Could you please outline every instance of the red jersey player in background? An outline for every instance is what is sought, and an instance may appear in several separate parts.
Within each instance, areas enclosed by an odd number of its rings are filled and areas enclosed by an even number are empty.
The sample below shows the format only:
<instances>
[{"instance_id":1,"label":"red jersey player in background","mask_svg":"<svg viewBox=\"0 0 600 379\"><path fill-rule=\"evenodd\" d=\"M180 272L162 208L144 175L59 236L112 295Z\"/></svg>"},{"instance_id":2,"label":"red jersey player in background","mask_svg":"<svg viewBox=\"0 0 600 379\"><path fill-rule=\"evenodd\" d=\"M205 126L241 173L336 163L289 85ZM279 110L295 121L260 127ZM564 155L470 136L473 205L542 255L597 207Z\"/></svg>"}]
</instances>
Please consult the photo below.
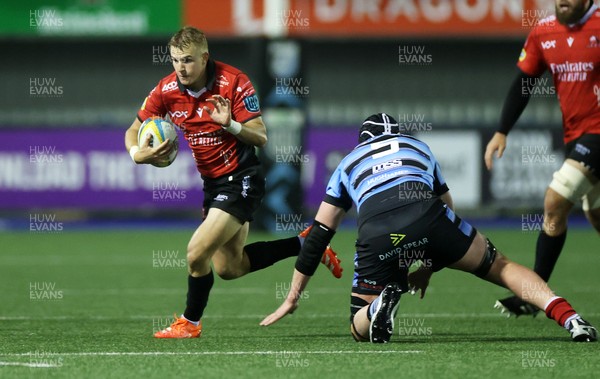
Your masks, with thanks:
<instances>
[{"instance_id":1,"label":"red jersey player in background","mask_svg":"<svg viewBox=\"0 0 600 379\"><path fill-rule=\"evenodd\" d=\"M142 164L165 162L171 150L170 140L153 148L149 146L150 136L138 147L137 133L143 121L151 116L168 117L183 130L204 183L203 221L193 234L187 248L188 275L188 288L186 308L181 317L177 317L171 326L154 334L158 338L184 338L199 337L202 329L201 320L214 280L211 264L222 279L233 279L269 266L282 259L298 255L307 230L298 236L269 242L259 242L244 246L253 212L258 208L264 195L265 185L255 148L266 144L267 136L254 87L246 75L232 66L210 59L206 37L199 29L185 26L173 36L169 43L174 72L162 79L147 97L125 136L125 145L135 163ZM328 246L323 255L323 261L337 278L341 276L341 268L334 252Z\"/></svg>"},{"instance_id":2,"label":"red jersey player in background","mask_svg":"<svg viewBox=\"0 0 600 379\"><path fill-rule=\"evenodd\" d=\"M503 108L499 129L488 144L485 154L485 162L488 169L492 169L492 157L495 151L497 159L501 157L506 147L506 137L526 106L535 81L546 69L551 72L558 96L563 117L564 141L566 145L566 158L564 164L554 175L545 196L543 229L538 237L534 271L547 282L566 240L568 213L580 199L587 218L596 230L600 232L600 39L600 11L592 0L556 0L556 15L543 20L531 31L520 56L518 66L519 72L510 89ZM516 315L529 314L535 315L539 309L515 297L510 297L498 301L495 306Z\"/></svg>"}]
</instances>

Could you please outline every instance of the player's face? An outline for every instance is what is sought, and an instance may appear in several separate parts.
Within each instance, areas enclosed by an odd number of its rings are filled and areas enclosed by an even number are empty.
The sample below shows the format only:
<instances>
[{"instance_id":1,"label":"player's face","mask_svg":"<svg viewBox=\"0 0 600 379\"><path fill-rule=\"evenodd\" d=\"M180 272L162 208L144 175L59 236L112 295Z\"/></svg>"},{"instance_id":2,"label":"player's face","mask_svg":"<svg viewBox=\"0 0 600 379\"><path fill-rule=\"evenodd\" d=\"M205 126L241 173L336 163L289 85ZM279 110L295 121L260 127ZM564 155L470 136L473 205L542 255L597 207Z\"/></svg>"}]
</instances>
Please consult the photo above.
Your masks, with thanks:
<instances>
[{"instance_id":1,"label":"player's face","mask_svg":"<svg viewBox=\"0 0 600 379\"><path fill-rule=\"evenodd\" d=\"M170 51L173 67L180 82L187 87L193 90L199 90L205 85L206 67L208 59L208 53L203 53L197 46L193 45L187 48L181 49L171 46Z\"/></svg>"},{"instance_id":2,"label":"player's face","mask_svg":"<svg viewBox=\"0 0 600 379\"><path fill-rule=\"evenodd\" d=\"M587 10L591 0L556 0L555 2L556 16L560 24L571 24L575 23L581 19Z\"/></svg>"}]
</instances>

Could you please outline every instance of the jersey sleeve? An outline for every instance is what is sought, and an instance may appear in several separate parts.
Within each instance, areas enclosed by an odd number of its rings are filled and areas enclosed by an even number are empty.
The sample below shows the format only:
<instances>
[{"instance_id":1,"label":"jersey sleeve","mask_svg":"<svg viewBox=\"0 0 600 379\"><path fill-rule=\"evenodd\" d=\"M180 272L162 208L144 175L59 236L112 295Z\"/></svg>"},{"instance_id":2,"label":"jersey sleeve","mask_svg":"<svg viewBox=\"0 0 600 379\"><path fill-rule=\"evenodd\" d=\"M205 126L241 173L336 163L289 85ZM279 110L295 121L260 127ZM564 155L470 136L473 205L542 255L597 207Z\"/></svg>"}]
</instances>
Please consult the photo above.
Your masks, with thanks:
<instances>
[{"instance_id":1,"label":"jersey sleeve","mask_svg":"<svg viewBox=\"0 0 600 379\"><path fill-rule=\"evenodd\" d=\"M342 165L340 164L336 169L332 175L328 183L326 191L326 195L323 201L332 205L339 207L343 209L347 212L351 208L353 203L352 199L347 190L343 182L342 173Z\"/></svg>"},{"instance_id":2,"label":"jersey sleeve","mask_svg":"<svg viewBox=\"0 0 600 379\"><path fill-rule=\"evenodd\" d=\"M166 108L162 99L160 88L160 82L149 94L144 101L142 105L137 114L138 119L142 122L150 117L155 116L164 117L167 112Z\"/></svg>"},{"instance_id":3,"label":"jersey sleeve","mask_svg":"<svg viewBox=\"0 0 600 379\"><path fill-rule=\"evenodd\" d=\"M536 29L532 30L527 39L521 52L517 66L527 75L535 77L542 75L546 68L546 66L537 36Z\"/></svg>"},{"instance_id":4,"label":"jersey sleeve","mask_svg":"<svg viewBox=\"0 0 600 379\"><path fill-rule=\"evenodd\" d=\"M233 86L232 107L232 118L238 122L243 123L255 118L261 116L260 108L258 98L255 90L247 75L241 73L236 76L235 86Z\"/></svg>"},{"instance_id":5,"label":"jersey sleeve","mask_svg":"<svg viewBox=\"0 0 600 379\"><path fill-rule=\"evenodd\" d=\"M433 182L434 187L433 190L436 195L440 196L449 191L449 189L443 176L442 175L440 166L438 162L434 159L434 184Z\"/></svg>"}]
</instances>

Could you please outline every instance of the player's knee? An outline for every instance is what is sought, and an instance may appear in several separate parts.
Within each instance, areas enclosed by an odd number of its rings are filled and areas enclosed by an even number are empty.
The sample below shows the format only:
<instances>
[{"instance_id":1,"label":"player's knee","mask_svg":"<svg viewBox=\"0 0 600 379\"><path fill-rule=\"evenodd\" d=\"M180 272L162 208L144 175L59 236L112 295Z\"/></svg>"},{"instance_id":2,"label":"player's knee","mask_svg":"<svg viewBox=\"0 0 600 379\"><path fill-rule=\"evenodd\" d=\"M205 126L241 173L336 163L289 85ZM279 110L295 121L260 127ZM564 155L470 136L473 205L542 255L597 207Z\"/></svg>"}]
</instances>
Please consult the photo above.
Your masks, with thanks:
<instances>
[{"instance_id":1,"label":"player's knee","mask_svg":"<svg viewBox=\"0 0 600 379\"><path fill-rule=\"evenodd\" d=\"M188 263L191 263L195 261L209 261L216 250L216 247L210 246L212 245L203 240L198 241L190 241L187 247L187 255Z\"/></svg>"},{"instance_id":2,"label":"player's knee","mask_svg":"<svg viewBox=\"0 0 600 379\"><path fill-rule=\"evenodd\" d=\"M547 191L544 203L545 212L551 217L558 218L566 218L568 212L573 204L577 203L582 197L592 190L594 186L582 171L569 163L565 162L558 171L554 172L552 181L549 186L552 191Z\"/></svg>"},{"instance_id":3,"label":"player's knee","mask_svg":"<svg viewBox=\"0 0 600 379\"><path fill-rule=\"evenodd\" d=\"M204 254L202 250L195 248L191 248L188 245L187 255L186 255L188 266L194 270L210 264L210 255Z\"/></svg>"},{"instance_id":4,"label":"player's knee","mask_svg":"<svg viewBox=\"0 0 600 379\"><path fill-rule=\"evenodd\" d=\"M544 198L544 231L549 235L557 235L563 233L567 226L568 214L572 206L572 203L561 195L549 190Z\"/></svg>"},{"instance_id":5,"label":"player's knee","mask_svg":"<svg viewBox=\"0 0 600 379\"><path fill-rule=\"evenodd\" d=\"M486 238L486 246L485 251L481 260L478 266L472 273L477 276L481 278L486 278L499 255L497 249L490 240Z\"/></svg>"}]
</instances>

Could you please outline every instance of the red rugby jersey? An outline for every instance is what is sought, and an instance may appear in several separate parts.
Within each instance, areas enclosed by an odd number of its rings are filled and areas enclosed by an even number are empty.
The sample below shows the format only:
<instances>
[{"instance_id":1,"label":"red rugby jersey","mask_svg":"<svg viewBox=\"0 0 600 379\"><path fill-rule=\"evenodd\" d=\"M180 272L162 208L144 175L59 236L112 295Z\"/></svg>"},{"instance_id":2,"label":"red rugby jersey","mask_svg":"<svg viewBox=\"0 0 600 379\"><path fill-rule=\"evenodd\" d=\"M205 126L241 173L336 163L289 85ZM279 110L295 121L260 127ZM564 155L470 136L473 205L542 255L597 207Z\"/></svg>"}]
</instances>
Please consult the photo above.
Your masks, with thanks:
<instances>
[{"instance_id":1,"label":"red rugby jersey","mask_svg":"<svg viewBox=\"0 0 600 379\"><path fill-rule=\"evenodd\" d=\"M530 32L520 56L518 66L523 72L531 76L540 76L547 68L551 73L553 78L563 117L564 142L567 143L587 133L600 134L600 10L595 4L576 25L569 26L560 24L554 15L543 20Z\"/></svg>"},{"instance_id":2,"label":"red rugby jersey","mask_svg":"<svg viewBox=\"0 0 600 379\"><path fill-rule=\"evenodd\" d=\"M259 163L253 146L244 143L222 128L220 124L214 122L208 113L203 110L204 105L214 110L213 105L205 100L216 94L230 100L233 120L244 123L261 115L256 92L248 77L238 69L219 61L209 60L207 64L207 83L205 88L200 91L198 97L193 96L178 80L175 72L163 78L147 97L137 115L141 122L152 116L169 117L173 123L180 127L192 151L198 170L203 177L216 178Z\"/></svg>"}]
</instances>

